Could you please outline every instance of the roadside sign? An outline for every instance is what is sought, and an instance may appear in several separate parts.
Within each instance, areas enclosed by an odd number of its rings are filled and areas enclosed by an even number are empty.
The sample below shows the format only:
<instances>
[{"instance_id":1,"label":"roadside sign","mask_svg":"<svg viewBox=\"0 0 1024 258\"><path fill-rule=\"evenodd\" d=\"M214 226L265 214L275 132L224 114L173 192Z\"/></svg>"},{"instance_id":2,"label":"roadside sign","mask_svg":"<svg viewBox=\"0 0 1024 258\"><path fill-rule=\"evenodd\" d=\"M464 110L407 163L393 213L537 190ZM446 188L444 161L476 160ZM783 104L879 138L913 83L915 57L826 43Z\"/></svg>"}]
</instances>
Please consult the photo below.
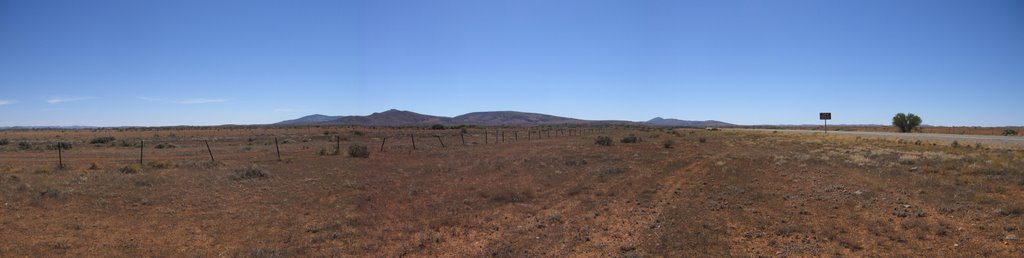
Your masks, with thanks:
<instances>
[{"instance_id":1,"label":"roadside sign","mask_svg":"<svg viewBox=\"0 0 1024 258\"><path fill-rule=\"evenodd\" d=\"M820 120L824 120L825 125L824 127L826 135L827 133L827 121L830 120L831 120L831 113L829 112L823 112L819 113L819 118Z\"/></svg>"}]
</instances>

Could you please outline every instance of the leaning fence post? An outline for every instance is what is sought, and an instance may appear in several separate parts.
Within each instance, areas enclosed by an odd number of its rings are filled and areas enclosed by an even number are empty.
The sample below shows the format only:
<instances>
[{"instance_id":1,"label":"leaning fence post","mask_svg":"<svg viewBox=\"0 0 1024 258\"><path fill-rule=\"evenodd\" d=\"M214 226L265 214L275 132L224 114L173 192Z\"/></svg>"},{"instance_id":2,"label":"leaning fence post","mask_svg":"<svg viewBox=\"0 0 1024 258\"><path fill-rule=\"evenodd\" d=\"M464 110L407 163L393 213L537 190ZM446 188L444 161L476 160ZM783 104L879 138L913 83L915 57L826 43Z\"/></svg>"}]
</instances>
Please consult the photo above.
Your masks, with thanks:
<instances>
[{"instance_id":1,"label":"leaning fence post","mask_svg":"<svg viewBox=\"0 0 1024 258\"><path fill-rule=\"evenodd\" d=\"M62 160L62 156L61 152L62 146L60 142L59 141L57 145L59 162L58 167L59 169L63 169L64 167Z\"/></svg>"},{"instance_id":2,"label":"leaning fence post","mask_svg":"<svg viewBox=\"0 0 1024 258\"><path fill-rule=\"evenodd\" d=\"M384 137L381 144L380 148L380 152L384 152L384 147L387 137Z\"/></svg>"},{"instance_id":3,"label":"leaning fence post","mask_svg":"<svg viewBox=\"0 0 1024 258\"><path fill-rule=\"evenodd\" d=\"M280 151L277 137L275 135L274 139L275 147L277 155L278 161L281 161ZM211 160L212 158L212 152L211 154Z\"/></svg>"},{"instance_id":4,"label":"leaning fence post","mask_svg":"<svg viewBox=\"0 0 1024 258\"><path fill-rule=\"evenodd\" d=\"M205 143L208 150L208 152L211 158L211 162L215 162L215 160L209 145L208 140L204 140ZM276 142L276 136L275 138L275 144ZM280 161L280 158L279 159Z\"/></svg>"},{"instance_id":5,"label":"leaning fence post","mask_svg":"<svg viewBox=\"0 0 1024 258\"><path fill-rule=\"evenodd\" d=\"M438 139L438 140L440 143L442 147L446 147L443 142L441 138L441 136L437 135L434 136Z\"/></svg>"}]
</instances>

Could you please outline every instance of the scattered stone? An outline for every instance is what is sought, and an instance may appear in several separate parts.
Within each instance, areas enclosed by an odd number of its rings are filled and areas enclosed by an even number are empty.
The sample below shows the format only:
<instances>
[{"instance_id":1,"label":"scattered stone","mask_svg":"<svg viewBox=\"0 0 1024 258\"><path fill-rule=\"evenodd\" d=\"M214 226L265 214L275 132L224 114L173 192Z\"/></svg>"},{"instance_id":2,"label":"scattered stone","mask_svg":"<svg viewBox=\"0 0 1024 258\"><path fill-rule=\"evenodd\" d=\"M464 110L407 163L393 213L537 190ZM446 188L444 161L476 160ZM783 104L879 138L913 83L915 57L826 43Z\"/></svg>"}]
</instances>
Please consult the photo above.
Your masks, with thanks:
<instances>
[{"instance_id":1,"label":"scattered stone","mask_svg":"<svg viewBox=\"0 0 1024 258\"><path fill-rule=\"evenodd\" d=\"M1004 239L1008 241L1015 241L1019 240L1019 237L1017 235L1011 234L1007 234Z\"/></svg>"}]
</instances>

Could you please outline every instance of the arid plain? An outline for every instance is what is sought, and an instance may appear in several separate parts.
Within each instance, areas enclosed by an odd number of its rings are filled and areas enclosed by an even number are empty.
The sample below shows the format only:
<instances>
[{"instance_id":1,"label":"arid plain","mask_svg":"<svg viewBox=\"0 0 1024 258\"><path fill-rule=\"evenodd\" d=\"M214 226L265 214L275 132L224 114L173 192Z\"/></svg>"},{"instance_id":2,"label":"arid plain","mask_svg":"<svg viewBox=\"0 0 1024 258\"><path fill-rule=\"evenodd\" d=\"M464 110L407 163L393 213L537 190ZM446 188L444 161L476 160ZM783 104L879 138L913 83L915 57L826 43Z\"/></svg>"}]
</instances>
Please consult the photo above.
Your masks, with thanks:
<instances>
[{"instance_id":1,"label":"arid plain","mask_svg":"<svg viewBox=\"0 0 1024 258\"><path fill-rule=\"evenodd\" d=\"M245 128L197 128L3 131L0 158L0 256L173 256L222 257L347 256L497 256L501 257L602 256L980 256L1013 257L1024 253L1024 150L993 146L762 131L708 131L704 129L631 127L503 127L436 130L345 127ZM346 153L352 143L368 147L369 158L351 157ZM59 154L65 168L58 168L57 142L72 143ZM611 136L612 146L594 144L597 136ZM620 141L631 134L639 138L635 144Z\"/></svg>"}]
</instances>

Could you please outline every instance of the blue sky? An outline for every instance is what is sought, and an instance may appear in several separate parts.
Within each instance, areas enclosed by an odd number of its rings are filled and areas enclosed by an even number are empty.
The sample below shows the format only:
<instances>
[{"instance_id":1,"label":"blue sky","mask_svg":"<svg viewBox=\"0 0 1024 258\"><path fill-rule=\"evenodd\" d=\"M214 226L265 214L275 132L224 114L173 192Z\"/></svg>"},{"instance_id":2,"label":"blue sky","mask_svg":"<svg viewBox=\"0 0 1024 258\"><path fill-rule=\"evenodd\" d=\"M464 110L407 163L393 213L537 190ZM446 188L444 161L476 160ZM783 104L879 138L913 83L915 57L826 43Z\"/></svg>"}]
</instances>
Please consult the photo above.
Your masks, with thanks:
<instances>
[{"instance_id":1,"label":"blue sky","mask_svg":"<svg viewBox=\"0 0 1024 258\"><path fill-rule=\"evenodd\" d=\"M362 115L394 108L447 117L475 111L514 110L591 119L646 120L656 116L693 120L713 119L742 124L817 124L817 112L831 111L836 124L887 124L897 111L920 114L928 125L1024 125L1024 1L638 1L464 0L450 1L54 1L0 0L0 125L193 125L269 123L316 113L332 115Z\"/></svg>"}]
</instances>

